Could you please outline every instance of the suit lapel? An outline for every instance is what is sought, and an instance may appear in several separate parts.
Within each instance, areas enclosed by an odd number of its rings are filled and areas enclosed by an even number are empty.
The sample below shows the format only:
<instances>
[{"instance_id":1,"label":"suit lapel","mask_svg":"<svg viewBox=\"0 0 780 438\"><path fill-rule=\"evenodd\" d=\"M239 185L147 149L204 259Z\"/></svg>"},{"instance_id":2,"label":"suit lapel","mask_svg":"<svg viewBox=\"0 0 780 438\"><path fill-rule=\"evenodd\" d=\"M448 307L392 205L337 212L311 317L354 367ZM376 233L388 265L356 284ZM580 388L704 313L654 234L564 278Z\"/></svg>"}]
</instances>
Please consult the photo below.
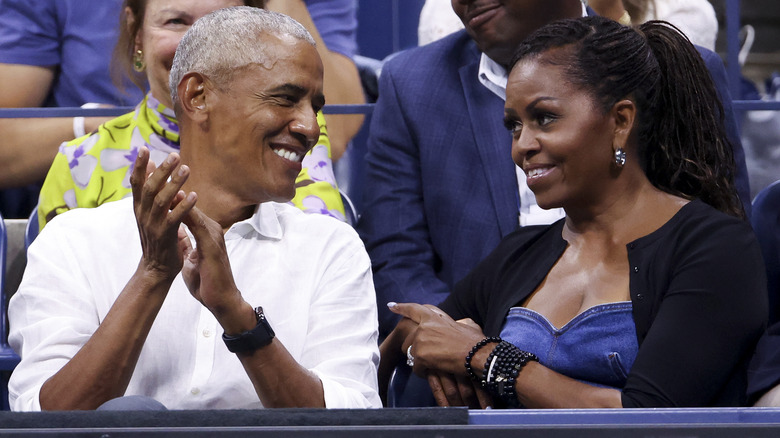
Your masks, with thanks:
<instances>
[{"instance_id":1,"label":"suit lapel","mask_svg":"<svg viewBox=\"0 0 780 438\"><path fill-rule=\"evenodd\" d=\"M461 67L459 73L465 96L472 132L474 136L473 144L478 150L481 168L489 185L491 200L495 210L501 235L505 235L515 230L518 226L518 190L514 163L511 158L511 136L503 125L503 101L481 84L478 79L479 54L475 61Z\"/></svg>"}]
</instances>

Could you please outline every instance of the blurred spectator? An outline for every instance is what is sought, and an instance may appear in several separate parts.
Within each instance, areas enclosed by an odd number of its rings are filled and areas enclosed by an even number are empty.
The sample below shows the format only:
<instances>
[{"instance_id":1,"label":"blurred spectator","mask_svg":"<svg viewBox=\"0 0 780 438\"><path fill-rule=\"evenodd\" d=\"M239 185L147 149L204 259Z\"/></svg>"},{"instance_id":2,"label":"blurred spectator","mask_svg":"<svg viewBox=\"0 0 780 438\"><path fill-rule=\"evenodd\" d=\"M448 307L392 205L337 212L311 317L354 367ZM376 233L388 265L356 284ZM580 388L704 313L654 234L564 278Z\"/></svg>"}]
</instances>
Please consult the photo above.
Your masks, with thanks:
<instances>
[{"instance_id":1,"label":"blurred spectator","mask_svg":"<svg viewBox=\"0 0 780 438\"><path fill-rule=\"evenodd\" d=\"M134 111L104 123L95 132L62 145L45 180L39 199L38 214L40 229L61 212L80 207L95 207L108 202L121 199L131 194L129 177L138 152L142 146L150 150L152 160L159 164L169 153L179 151L179 125L173 112L169 84L169 70L179 41L189 27L200 17L218 8L242 5L262 7L264 0L217 0L202 4L192 4L187 0L126 0L115 60L132 72L142 73L150 85L150 91ZM319 141L303 159L303 168L296 182L298 189L292 203L307 212L330 215L344 221L344 209L333 174L328 133L321 112L318 117L320 131ZM291 92L285 99L296 100L298 96Z\"/></svg>"},{"instance_id":2,"label":"blurred spectator","mask_svg":"<svg viewBox=\"0 0 780 438\"><path fill-rule=\"evenodd\" d=\"M89 103L116 105L131 105L143 97L142 91L127 86L127 94L121 93L112 82L109 73L110 55L116 41L121 0L0 0L0 107L76 107ZM0 144L0 189L23 186L41 180L50 165L59 144L91 131L108 118L47 118L43 119L0 119L0 130L3 140ZM28 215L37 200L38 185L21 190L5 191L0 195L0 210L7 217L19 217Z\"/></svg>"},{"instance_id":3,"label":"blurred spectator","mask_svg":"<svg viewBox=\"0 0 780 438\"><path fill-rule=\"evenodd\" d=\"M142 99L145 91L137 89L125 81L119 88L112 83L110 62L117 35L121 0L0 0L0 107L38 107L42 106L77 107L90 103L124 106L133 105ZM356 0L307 0L304 6L301 1L270 1L272 7L282 9L303 24L315 37L326 68L326 93L330 103L361 103L360 82L349 57L356 52ZM0 119L0 131L3 137L0 151L0 189L19 187L39 181L44 177L61 143L91 132L109 118L45 118L41 119ZM6 217L26 217L36 204L40 185L36 184L19 190L0 191L0 212ZM349 140L360 127L362 116L335 116L328 133L338 141L337 157L341 155ZM323 56L326 47L333 56ZM315 24L323 33L316 34Z\"/></svg>"},{"instance_id":4,"label":"blurred spectator","mask_svg":"<svg viewBox=\"0 0 780 438\"><path fill-rule=\"evenodd\" d=\"M422 46L442 38L464 27L460 19L454 12L451 4L451 0L426 0L422 8L420 15L418 29L418 45Z\"/></svg>"},{"instance_id":5,"label":"blurred spectator","mask_svg":"<svg viewBox=\"0 0 780 438\"><path fill-rule=\"evenodd\" d=\"M675 25L695 44L714 51L718 28L718 23L714 9L708 0L590 0L589 5L599 14L621 22L629 21L634 24L639 24L651 20L665 20Z\"/></svg>"}]
</instances>

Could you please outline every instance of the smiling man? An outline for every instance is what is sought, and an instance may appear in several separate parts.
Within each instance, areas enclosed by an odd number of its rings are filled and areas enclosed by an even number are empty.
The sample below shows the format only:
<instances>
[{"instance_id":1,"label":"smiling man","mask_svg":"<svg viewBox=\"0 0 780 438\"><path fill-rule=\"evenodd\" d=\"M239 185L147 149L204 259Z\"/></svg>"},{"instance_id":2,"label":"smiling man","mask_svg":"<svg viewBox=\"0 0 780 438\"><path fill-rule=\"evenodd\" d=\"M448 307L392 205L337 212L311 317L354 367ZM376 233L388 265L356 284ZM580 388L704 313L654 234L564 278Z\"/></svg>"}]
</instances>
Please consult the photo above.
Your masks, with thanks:
<instances>
[{"instance_id":1,"label":"smiling man","mask_svg":"<svg viewBox=\"0 0 780 438\"><path fill-rule=\"evenodd\" d=\"M183 38L173 63L170 81L176 115L181 123L181 156L172 153L156 170L149 162L149 151L141 148L132 177L133 198L90 209L73 210L54 219L31 246L25 277L10 306L11 344L23 359L10 380L10 402L13 410L118 409L162 408L183 409L267 407L363 408L380 406L376 390L377 326L369 259L357 235L346 224L321 215L307 215L283 202L292 198L303 155L316 143L319 132L315 113L323 106L323 68L310 34L287 16L253 8L240 7L219 10L198 20Z\"/></svg>"}]
</instances>

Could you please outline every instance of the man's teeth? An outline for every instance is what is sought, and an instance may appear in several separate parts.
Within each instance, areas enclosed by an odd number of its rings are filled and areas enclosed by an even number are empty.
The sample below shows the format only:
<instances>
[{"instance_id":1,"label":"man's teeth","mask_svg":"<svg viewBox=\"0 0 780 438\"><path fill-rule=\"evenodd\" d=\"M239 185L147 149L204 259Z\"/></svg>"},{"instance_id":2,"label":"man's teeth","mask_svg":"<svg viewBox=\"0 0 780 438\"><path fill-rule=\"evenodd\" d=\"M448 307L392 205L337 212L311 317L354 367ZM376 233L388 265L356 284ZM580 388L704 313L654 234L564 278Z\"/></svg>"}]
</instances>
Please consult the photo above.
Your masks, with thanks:
<instances>
[{"instance_id":1,"label":"man's teeth","mask_svg":"<svg viewBox=\"0 0 780 438\"><path fill-rule=\"evenodd\" d=\"M545 168L534 168L527 172L528 177L534 177L539 175L547 171L549 169Z\"/></svg>"},{"instance_id":2,"label":"man's teeth","mask_svg":"<svg viewBox=\"0 0 780 438\"><path fill-rule=\"evenodd\" d=\"M300 157L300 155L295 152L284 149L275 149L274 152L281 157L291 161L299 161Z\"/></svg>"}]
</instances>

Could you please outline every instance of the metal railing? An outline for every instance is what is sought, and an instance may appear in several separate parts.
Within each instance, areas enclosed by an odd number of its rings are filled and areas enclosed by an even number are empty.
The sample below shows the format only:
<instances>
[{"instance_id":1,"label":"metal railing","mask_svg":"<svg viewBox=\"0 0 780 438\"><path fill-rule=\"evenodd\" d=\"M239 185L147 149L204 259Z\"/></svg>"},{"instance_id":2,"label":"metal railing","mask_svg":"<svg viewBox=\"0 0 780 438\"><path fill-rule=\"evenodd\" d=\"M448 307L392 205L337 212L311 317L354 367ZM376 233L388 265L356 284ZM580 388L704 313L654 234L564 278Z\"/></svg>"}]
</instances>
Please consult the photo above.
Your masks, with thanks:
<instances>
[{"instance_id":1,"label":"metal railing","mask_svg":"<svg viewBox=\"0 0 780 438\"><path fill-rule=\"evenodd\" d=\"M106 117L119 116L133 111L135 107L91 108L87 109L78 107L59 107L55 108L0 108L0 118L39 118L62 117ZM324 114L372 114L374 104L363 104L361 105L326 105L323 109Z\"/></svg>"}]
</instances>

